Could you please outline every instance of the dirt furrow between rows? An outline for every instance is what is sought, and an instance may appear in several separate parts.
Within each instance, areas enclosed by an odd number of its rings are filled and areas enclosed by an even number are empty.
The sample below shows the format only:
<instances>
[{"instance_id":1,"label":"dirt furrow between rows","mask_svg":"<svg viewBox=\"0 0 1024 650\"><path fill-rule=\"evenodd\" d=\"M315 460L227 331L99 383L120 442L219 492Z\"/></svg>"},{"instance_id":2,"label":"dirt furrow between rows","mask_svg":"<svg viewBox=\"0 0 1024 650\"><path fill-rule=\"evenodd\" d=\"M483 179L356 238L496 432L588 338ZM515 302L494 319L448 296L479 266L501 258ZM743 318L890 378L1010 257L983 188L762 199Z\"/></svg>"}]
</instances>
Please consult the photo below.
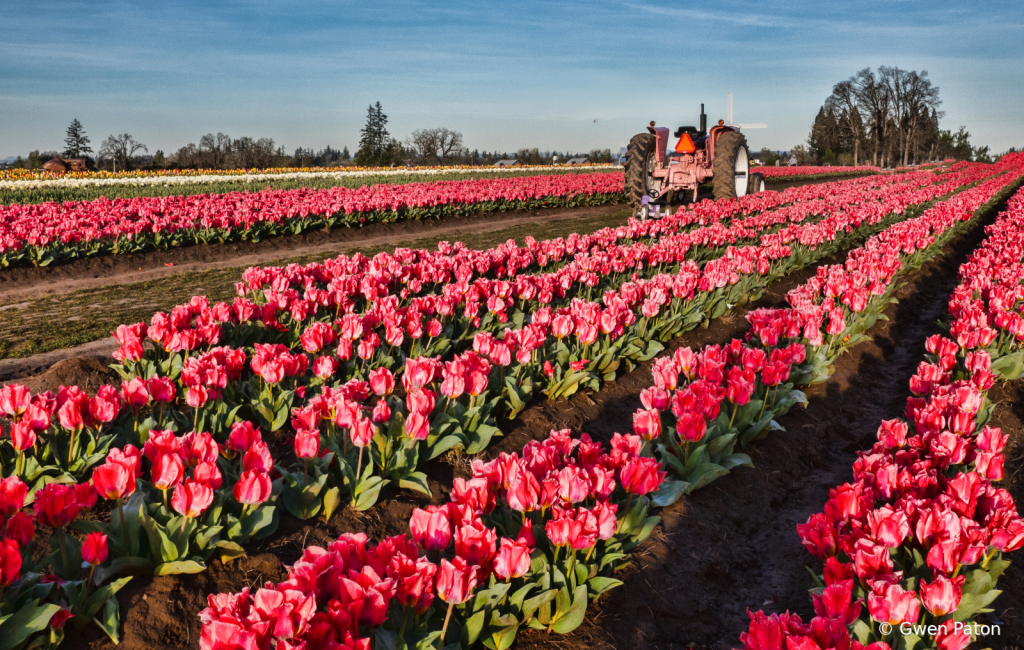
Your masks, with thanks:
<instances>
[{"instance_id":1,"label":"dirt furrow between rows","mask_svg":"<svg viewBox=\"0 0 1024 650\"><path fill-rule=\"evenodd\" d=\"M830 488L850 480L856 452L871 447L880 421L901 415L909 392L907 382L924 356L924 338L938 331L936 321L946 314L948 297L957 284L957 269L984 237L983 225L992 221L995 211L945 248L941 254L905 280L895 296L900 300L885 312L887 317L868 332L873 338L838 359L832 379L808 388L809 407L794 409L779 420L786 430L748 448L756 469L742 468L661 512L662 523L623 578L625 584L597 603L586 622L564 641L577 649L640 647L663 650L689 648L734 648L748 625L747 607L772 612L795 611L807 620L813 615L808 589L812 584L804 567L815 562L801 544L794 527L822 508ZM531 632L521 638L520 648L549 647L544 635Z\"/></svg>"}]
</instances>

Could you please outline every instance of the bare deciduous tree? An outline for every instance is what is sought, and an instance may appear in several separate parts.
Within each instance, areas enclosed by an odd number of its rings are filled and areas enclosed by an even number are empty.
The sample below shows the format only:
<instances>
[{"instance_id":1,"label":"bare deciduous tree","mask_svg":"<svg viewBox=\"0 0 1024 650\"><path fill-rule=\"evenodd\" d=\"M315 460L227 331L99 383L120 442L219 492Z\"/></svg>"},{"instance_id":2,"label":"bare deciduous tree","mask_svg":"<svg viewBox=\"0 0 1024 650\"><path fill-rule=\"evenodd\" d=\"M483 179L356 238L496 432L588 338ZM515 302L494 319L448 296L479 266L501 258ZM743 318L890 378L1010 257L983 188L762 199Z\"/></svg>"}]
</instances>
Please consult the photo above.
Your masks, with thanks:
<instances>
[{"instance_id":1,"label":"bare deciduous tree","mask_svg":"<svg viewBox=\"0 0 1024 650\"><path fill-rule=\"evenodd\" d=\"M462 134L445 128L433 128L431 129L423 129L414 131L408 139L408 145L424 158L435 159L441 166L450 158L461 153L463 149L463 143Z\"/></svg>"},{"instance_id":2,"label":"bare deciduous tree","mask_svg":"<svg viewBox=\"0 0 1024 650\"><path fill-rule=\"evenodd\" d=\"M853 165L859 165L859 146L863 136L863 122L857 97L856 84L857 77L853 77L835 85L831 96L826 100L825 107L846 117L840 122L847 133L843 134L853 143Z\"/></svg>"},{"instance_id":3,"label":"bare deciduous tree","mask_svg":"<svg viewBox=\"0 0 1024 650\"><path fill-rule=\"evenodd\" d=\"M129 134L122 134L120 135L110 135L102 144L99 153L101 157L108 157L114 162L114 170L116 173L116 166L119 161L123 169L127 169L129 162L139 150L149 152L146 145L137 141Z\"/></svg>"}]
</instances>

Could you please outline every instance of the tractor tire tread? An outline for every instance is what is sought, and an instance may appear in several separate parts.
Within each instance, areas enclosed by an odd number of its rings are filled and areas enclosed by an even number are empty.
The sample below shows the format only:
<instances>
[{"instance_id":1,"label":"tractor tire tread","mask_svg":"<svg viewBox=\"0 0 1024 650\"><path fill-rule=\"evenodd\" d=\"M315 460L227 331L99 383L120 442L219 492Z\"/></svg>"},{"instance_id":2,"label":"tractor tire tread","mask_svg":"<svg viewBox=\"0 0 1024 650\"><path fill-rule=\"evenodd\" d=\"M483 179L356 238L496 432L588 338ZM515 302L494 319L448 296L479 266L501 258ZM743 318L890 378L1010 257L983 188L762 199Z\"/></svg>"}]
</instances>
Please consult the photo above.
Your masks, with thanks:
<instances>
[{"instance_id":1,"label":"tractor tire tread","mask_svg":"<svg viewBox=\"0 0 1024 650\"><path fill-rule=\"evenodd\" d=\"M735 178L734 174L737 155L741 147L746 148L747 144L744 136L740 132L730 130L721 134L715 144L712 182L714 199L736 198Z\"/></svg>"},{"instance_id":2,"label":"tractor tire tread","mask_svg":"<svg viewBox=\"0 0 1024 650\"><path fill-rule=\"evenodd\" d=\"M656 142L656 137L648 132L635 135L630 141L627 150L624 175L624 192L626 200L631 209L635 211L640 208L642 198L646 195L646 168L645 163L648 155L653 153Z\"/></svg>"}]
</instances>

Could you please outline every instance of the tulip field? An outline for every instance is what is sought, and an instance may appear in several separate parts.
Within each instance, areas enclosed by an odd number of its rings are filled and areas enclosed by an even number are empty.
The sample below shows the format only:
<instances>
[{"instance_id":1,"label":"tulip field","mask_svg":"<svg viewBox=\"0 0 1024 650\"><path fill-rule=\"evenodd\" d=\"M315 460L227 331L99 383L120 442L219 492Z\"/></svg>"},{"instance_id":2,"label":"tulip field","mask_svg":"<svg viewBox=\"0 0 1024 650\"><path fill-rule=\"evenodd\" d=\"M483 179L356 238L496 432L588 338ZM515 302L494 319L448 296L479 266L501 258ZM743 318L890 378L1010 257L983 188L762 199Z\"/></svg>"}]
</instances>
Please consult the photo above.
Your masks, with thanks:
<instances>
[{"instance_id":1,"label":"tulip field","mask_svg":"<svg viewBox=\"0 0 1024 650\"><path fill-rule=\"evenodd\" d=\"M896 379L910 387L905 409L875 423L878 441L855 457L852 481L836 485L785 535L806 549L809 571L764 553L758 562L806 582L804 615L734 598L727 607L750 612L749 628L723 629L689 647L889 650L967 647L975 638L960 625L991 613L1014 551L1024 545L1024 520L1005 484L1009 435L993 425L992 387L1024 373L1024 156L1010 153L998 162L855 178L684 206L656 218L557 239L513 241L483 251L444 241L435 249L400 248L370 256L357 253L303 265L249 267L237 280L233 302L214 302L202 296L116 330L112 366L120 381L88 392L76 385L38 392L12 381L0 389L3 435L0 439L0 650L64 647L196 647L207 650L552 648L561 634L575 647L597 647L619 589L653 602L638 562L656 544L671 544L662 516L687 528L686 508L760 470L757 448L804 435L789 423L846 358L886 321L902 285L989 219L984 239L962 265L915 375ZM622 174L586 174L161 198L0 206L1 265L35 264L364 223L621 200ZM637 410L597 430L568 424L522 434L547 411L597 399L645 373ZM788 282L784 301L768 302L774 285ZM644 646L651 641L616 635L616 643ZM688 641L681 626L666 634L672 643ZM702 584L684 585L700 599Z\"/></svg>"}]
</instances>

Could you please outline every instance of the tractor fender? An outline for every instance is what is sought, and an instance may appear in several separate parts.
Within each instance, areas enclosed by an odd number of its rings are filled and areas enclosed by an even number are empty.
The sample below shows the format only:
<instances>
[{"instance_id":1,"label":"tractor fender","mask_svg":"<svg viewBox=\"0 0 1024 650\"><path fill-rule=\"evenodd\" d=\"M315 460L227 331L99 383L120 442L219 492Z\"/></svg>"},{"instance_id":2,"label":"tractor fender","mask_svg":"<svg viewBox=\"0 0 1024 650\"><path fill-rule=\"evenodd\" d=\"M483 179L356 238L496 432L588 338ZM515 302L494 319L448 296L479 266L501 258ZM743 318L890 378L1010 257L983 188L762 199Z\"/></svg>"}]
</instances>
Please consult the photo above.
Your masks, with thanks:
<instances>
[{"instance_id":1,"label":"tractor fender","mask_svg":"<svg viewBox=\"0 0 1024 650\"><path fill-rule=\"evenodd\" d=\"M646 130L656 136L655 155L655 160L659 163L665 162L670 128L664 127L656 127L648 126Z\"/></svg>"},{"instance_id":2,"label":"tractor fender","mask_svg":"<svg viewBox=\"0 0 1024 650\"><path fill-rule=\"evenodd\" d=\"M739 132L739 129L729 126L719 126L713 126L708 135L706 148L708 153L708 160L713 161L718 138L722 133L730 131Z\"/></svg>"}]
</instances>

